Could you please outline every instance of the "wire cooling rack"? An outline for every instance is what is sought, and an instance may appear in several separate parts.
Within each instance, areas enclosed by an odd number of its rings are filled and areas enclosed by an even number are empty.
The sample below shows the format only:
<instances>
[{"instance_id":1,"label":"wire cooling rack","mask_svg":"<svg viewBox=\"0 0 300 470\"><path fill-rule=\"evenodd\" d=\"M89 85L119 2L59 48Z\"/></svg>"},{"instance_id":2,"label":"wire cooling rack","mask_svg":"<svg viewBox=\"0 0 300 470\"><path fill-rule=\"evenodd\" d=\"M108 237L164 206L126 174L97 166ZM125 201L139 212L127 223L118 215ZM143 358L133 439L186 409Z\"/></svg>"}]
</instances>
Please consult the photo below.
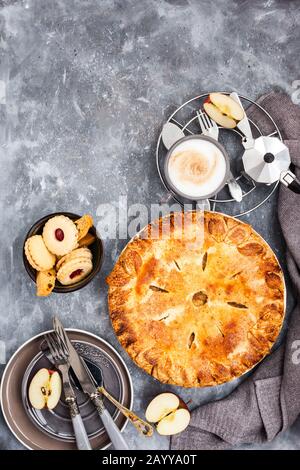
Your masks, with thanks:
<instances>
[{"instance_id":1,"label":"wire cooling rack","mask_svg":"<svg viewBox=\"0 0 300 470\"><path fill-rule=\"evenodd\" d=\"M252 212L263 205L273 195L279 183L279 181L269 185L263 184L257 184L249 177L244 172L241 158L244 150L242 143L244 136L237 128L233 129L226 129L219 126L219 141L225 147L230 158L230 164L233 175L241 187L243 192L243 197L242 202L237 202L232 199L226 186L217 194L213 198L209 198L210 210L221 212L236 217L241 217ZM197 118L196 111L202 108L204 103L210 92L195 97L187 101L177 108L170 116L165 123L170 122L176 124L183 130L186 135L197 134L201 133ZM162 137L160 133L157 144L156 151L156 162L159 175L161 180L169 195L180 205L191 204L191 201L183 198L174 192L169 186L164 174L164 163L167 151L162 141ZM254 106L256 112L259 116L259 121L265 121L268 129L268 135L276 136L282 141L282 137L279 128L272 117L261 105L246 97L239 95L241 101L246 113L250 106ZM264 135L262 128L255 122L248 117L254 138ZM229 95L229 92L220 92Z\"/></svg>"}]
</instances>

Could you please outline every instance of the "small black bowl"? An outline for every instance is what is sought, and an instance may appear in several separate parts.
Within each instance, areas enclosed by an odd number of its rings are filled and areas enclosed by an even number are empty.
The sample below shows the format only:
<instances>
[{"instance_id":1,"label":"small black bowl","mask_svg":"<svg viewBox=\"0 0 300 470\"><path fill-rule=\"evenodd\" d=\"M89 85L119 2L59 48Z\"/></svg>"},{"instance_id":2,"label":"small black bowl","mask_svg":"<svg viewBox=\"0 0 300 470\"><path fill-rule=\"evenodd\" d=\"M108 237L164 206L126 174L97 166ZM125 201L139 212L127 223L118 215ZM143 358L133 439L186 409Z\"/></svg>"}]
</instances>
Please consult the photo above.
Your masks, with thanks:
<instances>
[{"instance_id":1,"label":"small black bowl","mask_svg":"<svg viewBox=\"0 0 300 470\"><path fill-rule=\"evenodd\" d=\"M101 267L103 259L103 245L102 241L98 236L94 226L88 231L97 238L88 248L91 250L93 258L92 257L93 268L89 275L80 281L71 285L64 286L56 280L55 286L52 292L63 293L73 292L80 289L87 285L96 275L99 271ZM31 227L26 236L23 246L23 260L25 268L28 274L33 281L36 282L36 271L29 263L25 254L25 243L28 238L34 235L41 235L45 224L49 219L55 216L63 215L74 221L82 217L76 214L67 212L56 212L48 215L40 219Z\"/></svg>"}]
</instances>

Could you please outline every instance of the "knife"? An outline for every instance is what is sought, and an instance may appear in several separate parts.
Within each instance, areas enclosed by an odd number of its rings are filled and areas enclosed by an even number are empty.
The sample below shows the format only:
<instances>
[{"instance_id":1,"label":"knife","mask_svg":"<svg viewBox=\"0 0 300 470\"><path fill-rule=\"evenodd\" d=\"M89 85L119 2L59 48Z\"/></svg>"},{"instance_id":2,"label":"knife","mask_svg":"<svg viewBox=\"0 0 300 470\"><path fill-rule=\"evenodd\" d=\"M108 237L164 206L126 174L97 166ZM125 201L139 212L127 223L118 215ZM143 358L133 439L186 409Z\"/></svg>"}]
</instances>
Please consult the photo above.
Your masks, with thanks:
<instances>
[{"instance_id":1,"label":"knife","mask_svg":"<svg viewBox=\"0 0 300 470\"><path fill-rule=\"evenodd\" d=\"M94 379L84 361L80 357L69 339L59 319L55 316L53 319L53 326L56 333L66 345L69 350L69 362L82 388L83 392L88 395L96 408L106 430L113 445L116 450L130 450L124 438L107 409L105 407L97 387L95 384Z\"/></svg>"},{"instance_id":2,"label":"knife","mask_svg":"<svg viewBox=\"0 0 300 470\"><path fill-rule=\"evenodd\" d=\"M249 141L249 146L251 146L250 143L254 142L254 141L250 124L242 103L240 99L238 94L235 92L231 92L230 96L233 100L237 102L244 111L244 116L242 120L238 122L237 126L236 127L240 130L241 130L245 137L245 141Z\"/></svg>"}]
</instances>

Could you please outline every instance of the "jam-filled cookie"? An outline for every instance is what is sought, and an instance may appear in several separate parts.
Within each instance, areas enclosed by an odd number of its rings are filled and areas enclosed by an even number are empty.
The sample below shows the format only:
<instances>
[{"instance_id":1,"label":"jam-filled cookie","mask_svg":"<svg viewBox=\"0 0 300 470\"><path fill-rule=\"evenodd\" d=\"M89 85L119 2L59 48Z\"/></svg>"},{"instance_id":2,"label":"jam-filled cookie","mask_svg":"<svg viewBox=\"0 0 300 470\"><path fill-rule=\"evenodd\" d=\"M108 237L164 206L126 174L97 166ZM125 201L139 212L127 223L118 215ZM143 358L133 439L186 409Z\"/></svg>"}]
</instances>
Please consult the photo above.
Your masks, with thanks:
<instances>
[{"instance_id":1,"label":"jam-filled cookie","mask_svg":"<svg viewBox=\"0 0 300 470\"><path fill-rule=\"evenodd\" d=\"M26 240L25 247L25 254L27 259L29 263L35 270L40 271L44 271L50 269L55 265L56 259L55 255L50 252L47 248L41 235L34 235Z\"/></svg>"},{"instance_id":2,"label":"jam-filled cookie","mask_svg":"<svg viewBox=\"0 0 300 470\"><path fill-rule=\"evenodd\" d=\"M80 258L83 259L87 259L91 260L92 258L92 252L87 248L84 247L76 249L75 250L59 259L59 260L56 265L56 270L59 270L62 265L68 261L69 261Z\"/></svg>"},{"instance_id":3,"label":"jam-filled cookie","mask_svg":"<svg viewBox=\"0 0 300 470\"><path fill-rule=\"evenodd\" d=\"M66 261L60 268L57 272L57 279L61 284L66 285L74 284L80 281L86 277L93 269L93 265L91 259L85 258L79 258L68 261Z\"/></svg>"},{"instance_id":4,"label":"jam-filled cookie","mask_svg":"<svg viewBox=\"0 0 300 470\"><path fill-rule=\"evenodd\" d=\"M63 215L59 215L52 218L47 221L44 227L43 232L43 238L48 250L58 256L63 256L75 249L77 245L78 236L78 232L76 226L72 220L67 217Z\"/></svg>"}]
</instances>

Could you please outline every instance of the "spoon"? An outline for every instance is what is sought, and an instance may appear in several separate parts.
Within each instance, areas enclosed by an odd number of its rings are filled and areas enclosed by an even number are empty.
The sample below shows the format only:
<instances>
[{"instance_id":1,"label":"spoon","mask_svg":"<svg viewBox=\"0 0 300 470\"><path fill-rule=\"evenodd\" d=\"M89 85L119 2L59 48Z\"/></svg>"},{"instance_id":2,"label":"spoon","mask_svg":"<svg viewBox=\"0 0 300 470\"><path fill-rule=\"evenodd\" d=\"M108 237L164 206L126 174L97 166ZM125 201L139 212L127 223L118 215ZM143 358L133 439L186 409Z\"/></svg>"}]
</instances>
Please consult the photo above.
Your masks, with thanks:
<instances>
[{"instance_id":1,"label":"spoon","mask_svg":"<svg viewBox=\"0 0 300 470\"><path fill-rule=\"evenodd\" d=\"M167 122L163 127L161 136L162 138L163 143L167 150L171 148L173 144L182 138L186 136L185 135L183 131L180 127L173 123L169 122Z\"/></svg>"}]
</instances>

